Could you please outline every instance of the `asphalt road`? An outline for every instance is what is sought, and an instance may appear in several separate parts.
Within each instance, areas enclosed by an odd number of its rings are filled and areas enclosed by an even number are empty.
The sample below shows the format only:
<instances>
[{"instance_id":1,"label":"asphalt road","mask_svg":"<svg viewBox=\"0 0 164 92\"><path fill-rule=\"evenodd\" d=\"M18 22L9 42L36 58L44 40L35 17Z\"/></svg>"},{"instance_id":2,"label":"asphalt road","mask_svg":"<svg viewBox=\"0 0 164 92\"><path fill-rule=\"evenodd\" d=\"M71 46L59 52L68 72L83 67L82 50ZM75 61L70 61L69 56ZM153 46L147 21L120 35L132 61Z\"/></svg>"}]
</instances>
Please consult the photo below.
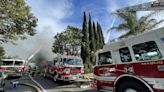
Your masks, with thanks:
<instances>
[{"instance_id":1,"label":"asphalt road","mask_svg":"<svg viewBox=\"0 0 164 92\"><path fill-rule=\"evenodd\" d=\"M45 92L96 92L96 90L91 88L81 88L76 85L76 83L60 82L56 83L52 81L54 80L45 78L38 76L37 77L33 77L34 80L41 85L44 90L42 91ZM13 79L6 80L6 86L4 87L5 91L6 92L36 92L36 90L28 86L18 85L17 88L12 88L11 81L16 80L21 83L29 83L33 85L38 86L37 84L30 79L28 75L25 75L21 78L16 78L18 79L13 78Z\"/></svg>"},{"instance_id":2,"label":"asphalt road","mask_svg":"<svg viewBox=\"0 0 164 92\"><path fill-rule=\"evenodd\" d=\"M81 88L76 85L76 83L62 82L58 82L56 83L52 81L54 80L50 79L41 77L37 78L33 78L40 84L41 84L42 87L48 92L96 92L96 89L90 88Z\"/></svg>"},{"instance_id":3,"label":"asphalt road","mask_svg":"<svg viewBox=\"0 0 164 92\"><path fill-rule=\"evenodd\" d=\"M6 84L4 88L5 92L37 92L36 89L33 88L29 86L23 85L19 85L19 84L15 87L14 88L12 83L13 81L21 83L31 84L36 85L28 78L27 74L26 76L24 76L21 78L17 77L11 78L5 80L5 84Z\"/></svg>"}]
</instances>

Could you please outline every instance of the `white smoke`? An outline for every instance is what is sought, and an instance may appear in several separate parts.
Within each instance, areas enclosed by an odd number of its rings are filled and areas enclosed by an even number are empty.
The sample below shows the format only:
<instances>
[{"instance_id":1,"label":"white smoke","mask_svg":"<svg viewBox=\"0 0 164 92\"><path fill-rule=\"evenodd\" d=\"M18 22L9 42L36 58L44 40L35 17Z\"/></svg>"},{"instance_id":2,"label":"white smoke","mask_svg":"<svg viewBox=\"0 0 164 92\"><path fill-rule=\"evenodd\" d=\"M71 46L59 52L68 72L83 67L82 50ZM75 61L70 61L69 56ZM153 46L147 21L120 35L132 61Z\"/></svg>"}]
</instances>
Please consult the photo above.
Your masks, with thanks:
<instances>
[{"instance_id":1,"label":"white smoke","mask_svg":"<svg viewBox=\"0 0 164 92\"><path fill-rule=\"evenodd\" d=\"M5 48L6 52L6 56L17 56L21 58L26 59L32 55L39 47L42 47L39 53L40 53L44 54L47 58L51 59L54 55L51 50L52 48L52 44L54 40L53 38L56 33L59 32L64 31L64 30L68 24L64 22L63 23L63 19L70 17L73 12L72 9L72 4L71 0L59 0L61 1L55 0L37 0L39 1L31 0L27 0L28 5L31 6L31 9L33 13L38 19L38 25L36 29L37 30L37 34L36 35L32 37L28 37L28 38L29 39L21 41L23 40L16 41L16 43L17 45L10 44L12 43L3 44Z\"/></svg>"}]
</instances>

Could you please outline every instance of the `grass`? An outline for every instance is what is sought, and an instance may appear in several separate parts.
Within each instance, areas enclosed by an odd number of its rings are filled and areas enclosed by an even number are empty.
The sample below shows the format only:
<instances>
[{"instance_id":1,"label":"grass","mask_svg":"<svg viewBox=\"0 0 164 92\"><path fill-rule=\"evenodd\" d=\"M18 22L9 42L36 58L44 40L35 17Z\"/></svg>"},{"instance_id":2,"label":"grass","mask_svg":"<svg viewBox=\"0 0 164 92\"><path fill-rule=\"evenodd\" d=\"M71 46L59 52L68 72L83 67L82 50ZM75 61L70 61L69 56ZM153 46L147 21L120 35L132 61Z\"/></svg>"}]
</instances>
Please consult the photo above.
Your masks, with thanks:
<instances>
[{"instance_id":1,"label":"grass","mask_svg":"<svg viewBox=\"0 0 164 92\"><path fill-rule=\"evenodd\" d=\"M86 77L90 79L93 79L93 73L89 73L85 74Z\"/></svg>"}]
</instances>

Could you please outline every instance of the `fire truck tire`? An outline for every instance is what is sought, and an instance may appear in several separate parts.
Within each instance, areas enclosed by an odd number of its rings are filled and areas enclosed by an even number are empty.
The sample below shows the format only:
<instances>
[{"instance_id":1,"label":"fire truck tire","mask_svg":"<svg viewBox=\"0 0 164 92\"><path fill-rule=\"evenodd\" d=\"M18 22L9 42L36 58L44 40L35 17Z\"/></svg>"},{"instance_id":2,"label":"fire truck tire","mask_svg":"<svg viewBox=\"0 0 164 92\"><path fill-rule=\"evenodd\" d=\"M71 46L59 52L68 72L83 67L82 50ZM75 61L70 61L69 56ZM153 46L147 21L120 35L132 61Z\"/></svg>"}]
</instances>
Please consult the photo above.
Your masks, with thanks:
<instances>
[{"instance_id":1,"label":"fire truck tire","mask_svg":"<svg viewBox=\"0 0 164 92\"><path fill-rule=\"evenodd\" d=\"M141 83L129 81L125 81L127 82L124 82L119 85L118 86L118 90L117 88L116 92L150 92L147 88L146 90L146 86L145 88Z\"/></svg>"}]
</instances>

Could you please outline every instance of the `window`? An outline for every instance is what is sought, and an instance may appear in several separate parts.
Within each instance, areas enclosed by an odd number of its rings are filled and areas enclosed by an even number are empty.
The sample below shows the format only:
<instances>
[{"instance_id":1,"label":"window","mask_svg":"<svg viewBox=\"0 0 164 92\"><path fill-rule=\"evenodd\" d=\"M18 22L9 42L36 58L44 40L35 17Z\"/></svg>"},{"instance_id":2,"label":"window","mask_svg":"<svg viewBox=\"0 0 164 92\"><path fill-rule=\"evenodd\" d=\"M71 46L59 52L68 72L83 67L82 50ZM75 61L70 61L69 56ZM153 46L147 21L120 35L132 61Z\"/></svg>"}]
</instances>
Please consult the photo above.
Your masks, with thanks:
<instances>
[{"instance_id":1,"label":"window","mask_svg":"<svg viewBox=\"0 0 164 92\"><path fill-rule=\"evenodd\" d=\"M129 47L127 47L119 49L120 57L121 61L124 62L128 62L132 61L132 60L129 49L127 48Z\"/></svg>"},{"instance_id":2,"label":"window","mask_svg":"<svg viewBox=\"0 0 164 92\"><path fill-rule=\"evenodd\" d=\"M98 64L101 65L108 64L112 64L113 62L111 57L111 53L110 52L106 52L104 53L100 53L99 55L99 59Z\"/></svg>"},{"instance_id":3,"label":"window","mask_svg":"<svg viewBox=\"0 0 164 92\"><path fill-rule=\"evenodd\" d=\"M23 65L23 61L15 61L15 65Z\"/></svg>"},{"instance_id":4,"label":"window","mask_svg":"<svg viewBox=\"0 0 164 92\"><path fill-rule=\"evenodd\" d=\"M3 63L2 64L6 66L10 66L13 65L13 61L3 61Z\"/></svg>"},{"instance_id":5,"label":"window","mask_svg":"<svg viewBox=\"0 0 164 92\"><path fill-rule=\"evenodd\" d=\"M141 60L139 61L148 60L158 59L162 57L160 52L155 42L154 41L150 41L148 42L147 42L135 45L132 47L135 55L136 60Z\"/></svg>"},{"instance_id":6,"label":"window","mask_svg":"<svg viewBox=\"0 0 164 92\"><path fill-rule=\"evenodd\" d=\"M69 58L64 58L63 62L65 66L66 65L83 65L83 63L81 59Z\"/></svg>"},{"instance_id":7,"label":"window","mask_svg":"<svg viewBox=\"0 0 164 92\"><path fill-rule=\"evenodd\" d=\"M78 65L83 65L83 63L82 59L75 59L75 64Z\"/></svg>"},{"instance_id":8,"label":"window","mask_svg":"<svg viewBox=\"0 0 164 92\"><path fill-rule=\"evenodd\" d=\"M63 62L65 66L66 65L74 65L74 59L64 58L64 60L63 61L65 62Z\"/></svg>"}]
</instances>

